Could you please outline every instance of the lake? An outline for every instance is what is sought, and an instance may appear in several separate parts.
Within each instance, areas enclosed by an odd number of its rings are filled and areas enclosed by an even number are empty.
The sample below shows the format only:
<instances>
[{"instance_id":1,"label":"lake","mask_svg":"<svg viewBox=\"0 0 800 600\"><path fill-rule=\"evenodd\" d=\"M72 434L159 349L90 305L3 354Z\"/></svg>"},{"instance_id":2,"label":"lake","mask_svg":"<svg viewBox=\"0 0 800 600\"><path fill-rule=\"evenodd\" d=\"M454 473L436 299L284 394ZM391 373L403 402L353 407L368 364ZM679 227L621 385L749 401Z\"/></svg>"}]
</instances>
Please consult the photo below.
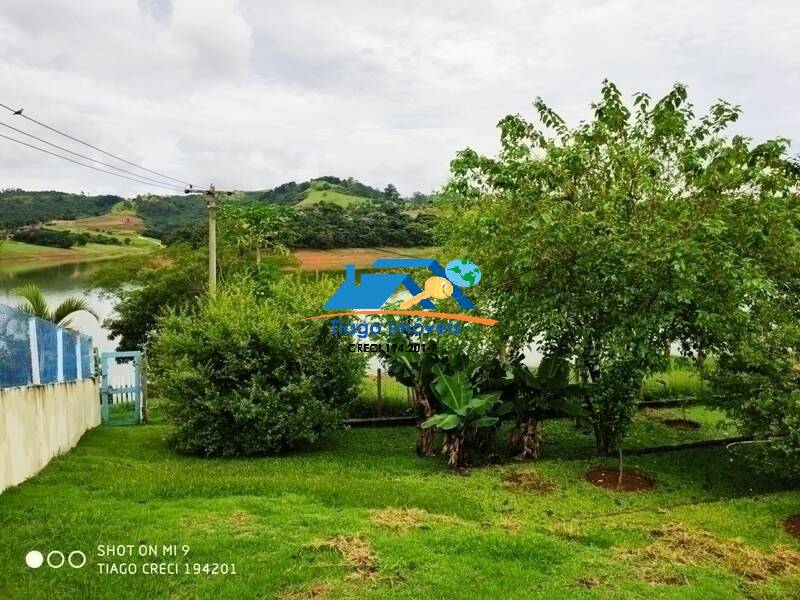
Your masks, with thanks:
<instances>
[{"instance_id":1,"label":"lake","mask_svg":"<svg viewBox=\"0 0 800 600\"><path fill-rule=\"evenodd\" d=\"M72 327L92 336L94 345L103 351L116 350L116 342L111 338L107 329L103 327L102 322L113 314L114 299L105 295L101 296L99 290L86 290L88 276L105 265L108 261L95 262L75 263L40 267L19 272L0 272L0 303L16 307L20 302L20 298L13 293L14 289L27 284L34 284L41 288L49 304L52 308L69 296L81 296L87 299L91 307L100 316L99 320L86 313L78 313L73 317Z\"/></svg>"}]
</instances>

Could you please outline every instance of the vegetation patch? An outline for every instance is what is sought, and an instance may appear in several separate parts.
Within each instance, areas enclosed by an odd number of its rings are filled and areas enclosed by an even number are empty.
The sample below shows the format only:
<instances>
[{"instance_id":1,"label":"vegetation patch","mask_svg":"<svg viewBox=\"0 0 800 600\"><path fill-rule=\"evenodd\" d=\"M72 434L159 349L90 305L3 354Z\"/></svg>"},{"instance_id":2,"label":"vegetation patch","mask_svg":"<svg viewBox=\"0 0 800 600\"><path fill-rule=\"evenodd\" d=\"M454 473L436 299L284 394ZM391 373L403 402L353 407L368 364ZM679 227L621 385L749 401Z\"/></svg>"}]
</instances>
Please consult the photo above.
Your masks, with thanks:
<instances>
[{"instance_id":1,"label":"vegetation patch","mask_svg":"<svg viewBox=\"0 0 800 600\"><path fill-rule=\"evenodd\" d=\"M650 489L655 486L655 480L645 475L632 471L621 471L618 469L598 466L590 469L585 476L586 480L596 486L615 491L641 491Z\"/></svg>"},{"instance_id":2,"label":"vegetation patch","mask_svg":"<svg viewBox=\"0 0 800 600\"><path fill-rule=\"evenodd\" d=\"M340 554L344 564L353 570L349 579L359 580L372 578L377 571L376 560L371 546L357 534L352 536L337 536L327 540L312 542L309 547L314 550L331 550Z\"/></svg>"},{"instance_id":3,"label":"vegetation patch","mask_svg":"<svg viewBox=\"0 0 800 600\"><path fill-rule=\"evenodd\" d=\"M329 595L333 588L333 585L327 581L321 581L313 584L305 589L288 591L280 596L282 600L320 600L325 598Z\"/></svg>"},{"instance_id":4,"label":"vegetation patch","mask_svg":"<svg viewBox=\"0 0 800 600\"><path fill-rule=\"evenodd\" d=\"M800 514L795 514L787 518L784 522L784 527L785 531L794 537L800 539Z\"/></svg>"},{"instance_id":5,"label":"vegetation patch","mask_svg":"<svg viewBox=\"0 0 800 600\"><path fill-rule=\"evenodd\" d=\"M371 517L371 522L377 526L397 531L407 531L413 528L428 528L428 521L431 516L428 512L422 509L410 508L397 508L391 507L375 512Z\"/></svg>"},{"instance_id":6,"label":"vegetation patch","mask_svg":"<svg viewBox=\"0 0 800 600\"><path fill-rule=\"evenodd\" d=\"M721 540L704 530L689 528L680 523L671 522L651 531L650 536L651 542L643 549L622 552L623 557L635 561L644 579L655 582L660 577L673 577L674 574L659 571L661 563L691 566L715 566L724 568L751 582L763 581L773 577L791 574L800 568L800 553L786 546L775 545L769 553L762 552L737 538Z\"/></svg>"},{"instance_id":7,"label":"vegetation patch","mask_svg":"<svg viewBox=\"0 0 800 600\"><path fill-rule=\"evenodd\" d=\"M527 471L514 471L508 472L503 475L503 487L515 491L525 491L543 493L547 493L552 492L555 488L555 484L553 480L532 470Z\"/></svg>"}]
</instances>

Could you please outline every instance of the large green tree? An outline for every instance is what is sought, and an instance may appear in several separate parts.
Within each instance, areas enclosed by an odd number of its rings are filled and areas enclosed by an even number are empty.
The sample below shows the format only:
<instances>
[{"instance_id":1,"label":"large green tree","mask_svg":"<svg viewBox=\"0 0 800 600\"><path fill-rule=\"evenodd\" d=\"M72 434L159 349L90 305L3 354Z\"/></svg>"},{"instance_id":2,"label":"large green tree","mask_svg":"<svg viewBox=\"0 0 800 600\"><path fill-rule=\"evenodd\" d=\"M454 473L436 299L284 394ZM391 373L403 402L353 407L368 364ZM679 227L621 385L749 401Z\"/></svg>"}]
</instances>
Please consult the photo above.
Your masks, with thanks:
<instances>
[{"instance_id":1,"label":"large green tree","mask_svg":"<svg viewBox=\"0 0 800 600\"><path fill-rule=\"evenodd\" d=\"M548 353L573 356L586 388L585 402L593 422L599 451L613 450L625 434L643 375L662 366L669 345L678 342L688 354L728 352L750 330L757 307L797 303L800 259L797 168L786 159L788 141L780 138L756 144L742 135L726 136L726 129L739 117L740 109L721 100L704 116L696 117L684 86L677 84L658 102L641 92L628 105L614 84L604 81L601 99L592 105L593 118L571 127L540 99L535 102L539 125L513 114L500 121L501 149L497 157L488 157L466 148L453 160L440 231L453 256L465 256L479 263L485 275L475 292L500 320L499 330L511 350L536 342Z\"/></svg>"}]
</instances>

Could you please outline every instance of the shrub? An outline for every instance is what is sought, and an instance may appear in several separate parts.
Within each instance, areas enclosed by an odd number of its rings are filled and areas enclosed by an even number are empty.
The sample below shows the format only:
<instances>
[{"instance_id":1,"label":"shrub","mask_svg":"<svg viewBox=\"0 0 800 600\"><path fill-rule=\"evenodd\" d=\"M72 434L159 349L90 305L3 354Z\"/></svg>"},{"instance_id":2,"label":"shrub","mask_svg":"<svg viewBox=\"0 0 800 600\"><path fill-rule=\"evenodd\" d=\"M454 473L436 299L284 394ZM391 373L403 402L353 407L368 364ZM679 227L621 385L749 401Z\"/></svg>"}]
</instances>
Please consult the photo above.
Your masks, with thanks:
<instances>
[{"instance_id":1,"label":"shrub","mask_svg":"<svg viewBox=\"0 0 800 600\"><path fill-rule=\"evenodd\" d=\"M356 396L365 363L360 354L347 352L348 337L332 335L323 321L301 321L301 317L314 314L334 289L328 280L304 284L290 278L275 283L267 300L259 300L254 291L240 280L235 287L222 288L212 298L204 297L192 314L171 313L161 319L148 351L149 365L154 383L165 398L167 418L176 426L171 436L172 447L181 452L210 456L262 455L310 446L339 425L350 400Z\"/></svg>"},{"instance_id":2,"label":"shrub","mask_svg":"<svg viewBox=\"0 0 800 600\"><path fill-rule=\"evenodd\" d=\"M800 346L800 326L793 321L778 325L772 324L769 329L750 336L728 352L721 354L710 379L714 393L712 402L725 410L738 424L742 432L755 438L755 442L737 447L746 457L752 458L757 467L783 474L800 475L800 450L800 360L796 349Z\"/></svg>"}]
</instances>

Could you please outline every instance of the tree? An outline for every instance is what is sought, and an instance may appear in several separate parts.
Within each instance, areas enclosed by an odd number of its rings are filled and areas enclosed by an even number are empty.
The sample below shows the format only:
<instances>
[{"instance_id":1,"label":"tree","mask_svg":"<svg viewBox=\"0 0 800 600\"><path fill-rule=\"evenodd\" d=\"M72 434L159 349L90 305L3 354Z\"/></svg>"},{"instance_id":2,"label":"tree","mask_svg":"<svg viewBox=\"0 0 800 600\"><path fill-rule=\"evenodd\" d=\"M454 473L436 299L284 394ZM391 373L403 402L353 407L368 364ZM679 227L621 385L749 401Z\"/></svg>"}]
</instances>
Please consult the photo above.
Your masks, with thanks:
<instances>
[{"instance_id":1,"label":"tree","mask_svg":"<svg viewBox=\"0 0 800 600\"><path fill-rule=\"evenodd\" d=\"M262 250L267 250L273 252L285 252L291 238L289 226L290 218L290 213L287 208L272 204L247 204L231 203L223 206L219 214L221 220L228 229L226 233L240 249L254 249L256 256L256 263L260 263Z\"/></svg>"},{"instance_id":2,"label":"tree","mask_svg":"<svg viewBox=\"0 0 800 600\"><path fill-rule=\"evenodd\" d=\"M383 193L386 200L393 202L398 202L400 199L400 195L397 189L393 184L389 183L385 188Z\"/></svg>"},{"instance_id":3,"label":"tree","mask_svg":"<svg viewBox=\"0 0 800 600\"><path fill-rule=\"evenodd\" d=\"M14 293L26 300L17 306L22 312L65 327L70 327L73 314L83 311L90 314L97 319L98 315L91 308L85 298L75 296L67 298L54 308L50 308L41 289L35 285L31 284L15 289Z\"/></svg>"},{"instance_id":4,"label":"tree","mask_svg":"<svg viewBox=\"0 0 800 600\"><path fill-rule=\"evenodd\" d=\"M601 99L593 105L594 118L572 128L540 99L535 102L542 128L515 114L500 120L501 152L493 159L467 148L451 162L452 176L443 200L440 233L453 256L467 256L482 266L484 277L475 295L494 310L511 351L536 342L547 354L571 356L587 390L583 399L593 423L599 452L610 452L618 446L629 424L643 375L663 367L670 344L678 341L686 353L726 351L748 332L754 307L769 306L792 295L797 304L800 260L798 194L798 168L786 159L788 141L780 138L755 145L743 136L725 137L725 129L739 117L740 109L720 100L707 115L697 119L680 83L654 104L646 93L636 94L629 108L614 84L603 82Z\"/></svg>"}]
</instances>

